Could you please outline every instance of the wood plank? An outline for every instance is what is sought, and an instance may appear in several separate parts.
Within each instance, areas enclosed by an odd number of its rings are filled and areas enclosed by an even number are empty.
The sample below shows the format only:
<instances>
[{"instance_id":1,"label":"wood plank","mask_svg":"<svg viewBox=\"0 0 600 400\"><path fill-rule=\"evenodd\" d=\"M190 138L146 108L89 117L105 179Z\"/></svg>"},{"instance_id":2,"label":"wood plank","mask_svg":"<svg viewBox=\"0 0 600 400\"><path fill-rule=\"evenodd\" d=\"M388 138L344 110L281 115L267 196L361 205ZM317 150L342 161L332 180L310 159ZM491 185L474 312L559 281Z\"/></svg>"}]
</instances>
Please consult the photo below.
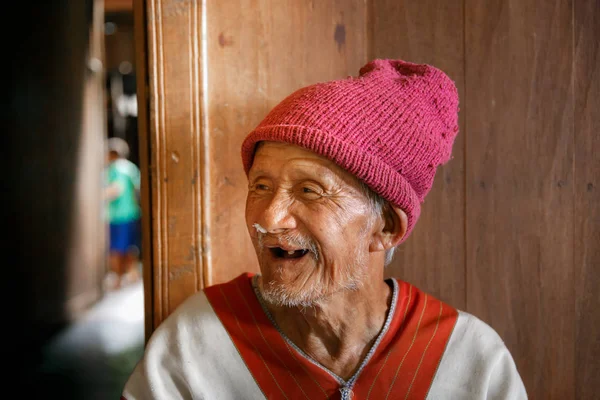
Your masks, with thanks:
<instances>
[{"instance_id":1,"label":"wood plank","mask_svg":"<svg viewBox=\"0 0 600 400\"><path fill-rule=\"evenodd\" d=\"M575 399L591 399L597 397L600 390L600 383L598 379L600 367L600 301L598 295L600 291L600 280L598 266L600 266L600 120L598 116L600 104L600 4L597 0L576 0L574 4L575 38L574 68L575 106L575 175L574 184L575 200L574 265L576 281L575 291L577 304L576 314L577 318L576 344Z\"/></svg>"},{"instance_id":2,"label":"wood plank","mask_svg":"<svg viewBox=\"0 0 600 400\"><path fill-rule=\"evenodd\" d=\"M512 352L531 399L575 399L574 361L575 319L573 260L573 185L573 99L571 82L572 66L572 3L568 0L518 2L501 0L487 2L466 0L466 121L468 132L466 145L467 309L496 329Z\"/></svg>"},{"instance_id":3,"label":"wood plank","mask_svg":"<svg viewBox=\"0 0 600 400\"><path fill-rule=\"evenodd\" d=\"M146 3L148 52L149 106L150 183L152 190L152 262L154 293L154 323L155 327L188 296L198 290L203 283L202 225L204 212L201 201L203 179L201 175L203 132L200 124L202 102L201 83L201 20L202 10L199 2L162 1L153 0Z\"/></svg>"},{"instance_id":4,"label":"wood plank","mask_svg":"<svg viewBox=\"0 0 600 400\"><path fill-rule=\"evenodd\" d=\"M422 213L411 236L397 250L393 263L388 266L387 275L397 277L412 283L435 296L459 308L465 307L464 181L464 146L466 134L464 119L464 113L460 113L460 131L453 148L453 160L438 169L432 189L422 206ZM456 83L460 98L464 101L463 2L450 2L442 0L431 0L416 2L385 0L374 0L370 10L369 58L399 58L414 62L431 64L445 71Z\"/></svg>"},{"instance_id":5,"label":"wood plank","mask_svg":"<svg viewBox=\"0 0 600 400\"><path fill-rule=\"evenodd\" d=\"M104 4L104 8L106 13L132 13L134 5L134 0L103 0Z\"/></svg>"},{"instance_id":6,"label":"wood plank","mask_svg":"<svg viewBox=\"0 0 600 400\"><path fill-rule=\"evenodd\" d=\"M210 238L210 260L204 278L207 285L229 280L244 271L258 271L258 266L245 224L244 215L247 181L242 168L240 150L242 140L260 121L272 107L295 89L318 81L341 78L358 73L358 69L367 61L365 33L366 26L364 2L355 0L340 0L332 2L264 1L239 0L226 2L207 8L207 28L208 110L207 160L210 169L206 186L210 213L205 221L203 234Z\"/></svg>"},{"instance_id":7,"label":"wood plank","mask_svg":"<svg viewBox=\"0 0 600 400\"><path fill-rule=\"evenodd\" d=\"M153 226L152 191L152 181L150 175L151 151L150 145L151 139L149 127L150 123L149 97L148 54L149 50L147 41L146 0L135 0L133 13L134 23L134 41L136 49L135 55L136 59L136 85L138 109L138 129L139 157L141 177L141 187L140 191L142 215L141 219L142 231L142 252L141 257L143 269L145 340L149 340L154 328L154 297L157 292L154 279L155 267L153 263L154 230Z\"/></svg>"},{"instance_id":8,"label":"wood plank","mask_svg":"<svg viewBox=\"0 0 600 400\"><path fill-rule=\"evenodd\" d=\"M77 157L75 161L77 176L73 193L74 204L69 211L75 219L71 224L70 244L66 247L70 249L65 291L66 297L65 311L71 321L75 321L102 297L102 282L107 271L108 235L108 226L104 218L103 210L105 205L102 190L104 183L102 176L105 166L105 155L103 151L107 130L105 115L105 61L103 53L104 43L103 27L104 23L104 12L102 0L94 0L92 6L92 18L90 22L87 52L89 71L85 76L82 86L82 112L81 131L78 140Z\"/></svg>"}]
</instances>

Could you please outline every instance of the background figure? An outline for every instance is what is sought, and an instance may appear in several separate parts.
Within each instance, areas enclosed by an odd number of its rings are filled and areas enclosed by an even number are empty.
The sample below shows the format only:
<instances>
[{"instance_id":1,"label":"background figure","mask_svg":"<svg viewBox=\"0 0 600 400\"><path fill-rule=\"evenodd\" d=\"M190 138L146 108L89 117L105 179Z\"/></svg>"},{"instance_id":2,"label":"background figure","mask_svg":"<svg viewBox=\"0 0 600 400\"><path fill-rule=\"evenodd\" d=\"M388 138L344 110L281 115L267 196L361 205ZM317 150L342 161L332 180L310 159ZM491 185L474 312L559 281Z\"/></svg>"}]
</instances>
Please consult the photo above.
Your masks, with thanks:
<instances>
[{"instance_id":1,"label":"background figure","mask_svg":"<svg viewBox=\"0 0 600 400\"><path fill-rule=\"evenodd\" d=\"M105 197L107 201L107 216L109 224L110 246L110 253L109 257L110 271L107 277L107 289L119 289L122 284L137 281L140 277L140 272L138 268L138 263L141 247L141 211L139 199L140 177L140 170L134 163L129 160L129 147L126 141L120 138L114 137L108 140L108 162L106 174L107 183L105 191Z\"/></svg>"}]
</instances>

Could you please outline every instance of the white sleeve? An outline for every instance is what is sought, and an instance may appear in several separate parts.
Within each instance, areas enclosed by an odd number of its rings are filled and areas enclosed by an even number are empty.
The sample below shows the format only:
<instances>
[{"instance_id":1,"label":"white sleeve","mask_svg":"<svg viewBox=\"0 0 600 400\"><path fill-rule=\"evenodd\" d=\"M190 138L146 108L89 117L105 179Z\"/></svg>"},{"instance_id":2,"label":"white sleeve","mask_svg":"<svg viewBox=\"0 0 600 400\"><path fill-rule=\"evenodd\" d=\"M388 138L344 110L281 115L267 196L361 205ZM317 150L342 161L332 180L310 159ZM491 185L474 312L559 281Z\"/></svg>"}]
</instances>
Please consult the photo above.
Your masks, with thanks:
<instances>
[{"instance_id":1,"label":"white sleeve","mask_svg":"<svg viewBox=\"0 0 600 400\"><path fill-rule=\"evenodd\" d=\"M179 338L178 326L183 323L177 311L171 315L155 330L147 344L142 358L138 363L126 383L121 398L127 400L192 399L193 396L185 378L184 362L185 357L182 351L185 345Z\"/></svg>"},{"instance_id":2,"label":"white sleeve","mask_svg":"<svg viewBox=\"0 0 600 400\"><path fill-rule=\"evenodd\" d=\"M245 364L235 346L206 298L205 294L201 291L189 298L157 328L148 342L143 356L126 383L122 395L123 400L168 400L191 399L229 400L247 399L252 400L264 400L265 398Z\"/></svg>"},{"instance_id":3,"label":"white sleeve","mask_svg":"<svg viewBox=\"0 0 600 400\"><path fill-rule=\"evenodd\" d=\"M490 400L519 399L527 399L527 395L523 383L519 374L515 363L507 348L499 353L495 365L491 368L490 373L487 393L485 398Z\"/></svg>"},{"instance_id":4,"label":"white sleeve","mask_svg":"<svg viewBox=\"0 0 600 400\"><path fill-rule=\"evenodd\" d=\"M471 314L459 311L459 316L455 327L451 336L428 394L428 399L461 400L527 400L527 394L513 358L505 344L498 334L488 325Z\"/></svg>"}]
</instances>

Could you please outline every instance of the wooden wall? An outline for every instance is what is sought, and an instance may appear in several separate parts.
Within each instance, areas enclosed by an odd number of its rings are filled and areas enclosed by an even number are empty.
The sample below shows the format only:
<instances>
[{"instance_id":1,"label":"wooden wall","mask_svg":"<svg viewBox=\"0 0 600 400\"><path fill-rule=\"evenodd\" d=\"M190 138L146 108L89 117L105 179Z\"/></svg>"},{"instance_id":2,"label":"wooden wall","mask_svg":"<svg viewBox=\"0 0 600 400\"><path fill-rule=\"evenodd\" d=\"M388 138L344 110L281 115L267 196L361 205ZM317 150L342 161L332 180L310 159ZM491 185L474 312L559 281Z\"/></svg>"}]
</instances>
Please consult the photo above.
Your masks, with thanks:
<instances>
[{"instance_id":1,"label":"wooden wall","mask_svg":"<svg viewBox=\"0 0 600 400\"><path fill-rule=\"evenodd\" d=\"M565 246L573 245L573 259L558 267L573 270L569 280L563 282L571 291L564 300L556 297L547 300L546 308L552 310L557 302L568 301L570 308L566 311L566 315L558 315L557 319L566 318L568 323L575 325L573 336L574 342L563 341L561 348L552 342L545 342L545 348L557 348L568 353L574 348L573 370L566 372L574 375L574 399L591 399L598 396L600 389L599 379L600 337L600 316L598 295L600 291L600 168L600 3L596 0L574 0L573 25L573 72L572 82L574 98L573 103L573 169L572 195L573 219L571 223L573 227L573 238L565 240ZM550 378L560 380L561 369L556 368Z\"/></svg>"},{"instance_id":2,"label":"wooden wall","mask_svg":"<svg viewBox=\"0 0 600 400\"><path fill-rule=\"evenodd\" d=\"M246 184L238 151L243 138L277 102L294 89L314 82L357 74L359 68L371 58L398 58L437 65L455 79L461 99L460 132L454 147L454 159L440 169L411 238L399 250L387 273L407 280L450 303L483 319L498 331L512 351L531 399L592 399L598 391L600 308L598 302L600 251L600 165L598 132L600 128L600 3L596 0L450 1L340 0L329 2L305 1L233 0L218 3L168 0L136 0L137 46L143 45L138 60L142 156L144 170L146 219L144 260L147 292L147 336L183 299L205 286L230 279L243 271L258 271L243 219Z\"/></svg>"},{"instance_id":3,"label":"wooden wall","mask_svg":"<svg viewBox=\"0 0 600 400\"><path fill-rule=\"evenodd\" d=\"M574 119L572 6L568 0L553 1L497 2L484 7L474 1L466 1L466 53L465 57L467 141L466 160L466 181L467 309L490 323L506 341L534 398L574 398L576 369L574 348L576 327L573 266L574 248L574 204L578 190L574 185Z\"/></svg>"}]
</instances>

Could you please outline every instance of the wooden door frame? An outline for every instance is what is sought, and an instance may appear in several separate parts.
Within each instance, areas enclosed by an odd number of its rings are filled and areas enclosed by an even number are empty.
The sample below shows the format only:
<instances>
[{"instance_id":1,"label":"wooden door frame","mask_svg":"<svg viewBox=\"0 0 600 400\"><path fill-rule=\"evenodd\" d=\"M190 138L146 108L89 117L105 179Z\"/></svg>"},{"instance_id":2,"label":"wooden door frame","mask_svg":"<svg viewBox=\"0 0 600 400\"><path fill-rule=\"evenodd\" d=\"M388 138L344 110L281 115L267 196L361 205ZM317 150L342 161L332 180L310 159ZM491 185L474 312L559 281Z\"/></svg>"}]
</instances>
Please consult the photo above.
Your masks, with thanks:
<instances>
[{"instance_id":1,"label":"wooden door frame","mask_svg":"<svg viewBox=\"0 0 600 400\"><path fill-rule=\"evenodd\" d=\"M148 128L150 107L149 102L147 42L146 0L133 0L134 34L136 65L136 84L138 107L138 119L139 153L141 180L142 235L142 255L144 299L145 342L149 339L154 329L154 291L152 238L153 234L152 213L152 193L150 172L151 156L150 141Z\"/></svg>"},{"instance_id":2,"label":"wooden door frame","mask_svg":"<svg viewBox=\"0 0 600 400\"><path fill-rule=\"evenodd\" d=\"M202 61L205 57L201 41L205 1L182 4L158 0L134 0L134 29L135 33L138 112L138 125L141 177L142 233L142 256L144 284L145 330L146 341L161 322L190 295L204 287L210 263L208 223L205 219L208 205L207 184L206 139L208 134L204 119L204 81ZM190 46L178 43L181 32L163 28L163 24L189 30ZM188 62L182 62L180 57L186 58ZM176 57L171 63L169 57ZM188 94L189 98L179 95Z\"/></svg>"}]
</instances>

